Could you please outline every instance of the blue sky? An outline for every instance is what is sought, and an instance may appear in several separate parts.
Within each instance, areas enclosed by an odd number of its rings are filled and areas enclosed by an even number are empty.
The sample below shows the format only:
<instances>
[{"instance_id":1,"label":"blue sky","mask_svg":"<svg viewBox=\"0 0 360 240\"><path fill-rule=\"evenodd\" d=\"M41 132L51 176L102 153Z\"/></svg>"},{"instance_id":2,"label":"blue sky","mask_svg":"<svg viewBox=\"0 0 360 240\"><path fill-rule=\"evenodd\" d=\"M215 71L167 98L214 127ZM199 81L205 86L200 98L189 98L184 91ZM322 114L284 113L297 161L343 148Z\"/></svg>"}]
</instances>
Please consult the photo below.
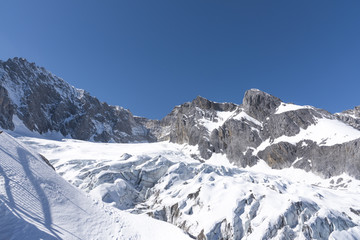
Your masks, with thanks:
<instances>
[{"instance_id":1,"label":"blue sky","mask_svg":"<svg viewBox=\"0 0 360 240\"><path fill-rule=\"evenodd\" d=\"M288 102L313 105L334 113L360 105L360 1L304 0L300 1L278 0L215 1L189 0L174 1L170 0L78 1L61 1L37 0L31 1L5 0L0 3L0 59L5 60L14 56L23 57L44 67L75 86L86 90L103 101L130 109L134 114L150 118L160 119L170 112L174 106L193 99L199 95L214 101L241 103L245 90L256 87Z\"/></svg>"}]
</instances>

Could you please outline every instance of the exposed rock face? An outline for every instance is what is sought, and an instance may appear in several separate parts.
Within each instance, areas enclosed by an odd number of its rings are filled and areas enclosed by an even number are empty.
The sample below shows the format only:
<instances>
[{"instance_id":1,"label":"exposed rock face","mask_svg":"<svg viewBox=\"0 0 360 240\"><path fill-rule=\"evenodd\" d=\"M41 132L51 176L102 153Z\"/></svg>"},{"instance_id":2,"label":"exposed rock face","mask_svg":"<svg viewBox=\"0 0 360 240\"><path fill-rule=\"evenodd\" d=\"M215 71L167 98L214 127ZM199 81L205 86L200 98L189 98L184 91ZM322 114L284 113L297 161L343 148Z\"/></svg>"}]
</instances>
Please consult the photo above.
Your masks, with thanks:
<instances>
[{"instance_id":1,"label":"exposed rock face","mask_svg":"<svg viewBox=\"0 0 360 240\"><path fill-rule=\"evenodd\" d=\"M142 117L135 116L134 118L136 122L144 126L150 131L150 135L158 141L169 141L169 126L168 126L161 121L149 119Z\"/></svg>"},{"instance_id":2,"label":"exposed rock face","mask_svg":"<svg viewBox=\"0 0 360 240\"><path fill-rule=\"evenodd\" d=\"M159 121L133 116L128 110L101 102L84 91L75 88L44 69L21 58L14 58L0 64L0 128L13 130L21 123L31 131L42 134L54 131L71 138L104 142L136 142L169 141L182 144L198 145L199 156L193 156L201 161L211 158L214 153L226 154L230 161L242 167L255 165L261 159L273 168L281 169L292 166L315 172L325 177L330 177L345 172L360 179L360 157L357 145L360 137L360 107L333 115L326 111L308 106L300 106L284 103L278 98L256 89L250 89L245 94L242 104L224 103L213 102L199 96L192 101L175 107L171 113Z\"/></svg>"},{"instance_id":3,"label":"exposed rock face","mask_svg":"<svg viewBox=\"0 0 360 240\"><path fill-rule=\"evenodd\" d=\"M335 115L338 119L347 123L357 129L360 130L360 106L357 106L353 109L344 111L340 113L336 113Z\"/></svg>"},{"instance_id":4,"label":"exposed rock face","mask_svg":"<svg viewBox=\"0 0 360 240\"><path fill-rule=\"evenodd\" d=\"M358 127L357 122L360 118L355 118L358 108L347 112L347 115L333 115L326 111L308 106L300 106L282 103L280 99L256 89L252 89L246 92L242 104L238 105L230 103L215 103L203 98L198 97L191 102L185 103L174 108L172 112L160 121L156 122L156 131L152 130L155 136L162 128L162 139L168 139L172 142L183 144L198 145L201 158L208 159L215 153L226 154L229 160L237 165L242 167L255 165L262 158L270 167L279 169L292 166L315 172L325 177L330 177L345 172L360 179L360 150L356 148L360 132L351 127ZM350 131L352 136L345 134L340 136L342 131ZM314 139L320 134L325 136L320 139ZM351 125L343 124L339 119ZM315 135L316 128L321 128ZM341 130L336 132L339 125ZM155 129L151 125L149 129ZM344 138L350 139L345 142Z\"/></svg>"},{"instance_id":5,"label":"exposed rock face","mask_svg":"<svg viewBox=\"0 0 360 240\"><path fill-rule=\"evenodd\" d=\"M132 114L128 110L115 106L110 106L94 97L82 90L75 88L56 76L42 68L21 58L14 58L4 62L0 61L0 127L5 129L14 130L15 126L13 121L17 118L31 131L37 132L41 134L52 131L59 132L64 136L84 140L89 140L103 142L116 141L114 142L147 141L154 141L155 139L143 125L136 122Z\"/></svg>"},{"instance_id":6,"label":"exposed rock face","mask_svg":"<svg viewBox=\"0 0 360 240\"><path fill-rule=\"evenodd\" d=\"M244 109L248 114L256 119L260 120L264 120L267 116L275 112L278 106L281 104L281 100L278 98L270 95L257 89L251 89L246 92L243 101L243 107Z\"/></svg>"},{"instance_id":7,"label":"exposed rock face","mask_svg":"<svg viewBox=\"0 0 360 240\"><path fill-rule=\"evenodd\" d=\"M4 87L0 86L0 113L1 111L0 118L0 125L4 127L3 128L12 130L14 129L14 125L12 121L12 117L14 113L14 108L13 104L12 104L7 91Z\"/></svg>"}]
</instances>

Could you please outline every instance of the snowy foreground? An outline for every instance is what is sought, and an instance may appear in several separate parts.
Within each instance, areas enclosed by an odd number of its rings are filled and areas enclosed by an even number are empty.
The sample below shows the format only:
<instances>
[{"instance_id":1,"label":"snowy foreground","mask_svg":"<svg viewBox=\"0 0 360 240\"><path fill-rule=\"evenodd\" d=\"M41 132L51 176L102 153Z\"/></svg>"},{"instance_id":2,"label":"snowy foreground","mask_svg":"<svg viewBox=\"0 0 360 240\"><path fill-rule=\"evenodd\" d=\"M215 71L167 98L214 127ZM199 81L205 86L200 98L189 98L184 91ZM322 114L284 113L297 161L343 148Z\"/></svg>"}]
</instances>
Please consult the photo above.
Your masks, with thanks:
<instances>
[{"instance_id":1,"label":"snowy foreground","mask_svg":"<svg viewBox=\"0 0 360 240\"><path fill-rule=\"evenodd\" d=\"M96 205L82 193L69 185L38 159L25 150L8 136L1 136L2 148L1 165L3 169L1 173L6 188L1 190L1 210L10 216L1 219L1 232L5 223L13 220L9 234L22 234L31 232L68 238L103 239L119 236L119 240L132 238L153 239L186 239L180 228L196 239L360 239L360 181L345 175L324 179L302 170L291 168L280 170L270 169L263 161L251 168L239 169L229 164L223 155L215 154L205 163L198 162L196 147L163 142L157 143L122 144L112 143L96 143L74 140L55 141L24 137L18 139L50 160L58 173L69 182L88 193L100 202ZM166 224L144 217L144 213L154 218L169 222L179 227L175 229ZM25 226L29 226L22 232L17 232ZM28 205L29 201L35 202L32 206ZM85 224L73 224L81 222Z\"/></svg>"},{"instance_id":2,"label":"snowy foreground","mask_svg":"<svg viewBox=\"0 0 360 240\"><path fill-rule=\"evenodd\" d=\"M30 150L6 133L1 133L0 138L0 239L122 239L170 239L188 239L189 237L176 227L164 222L152 219L144 215L135 215L106 206L101 202L95 202L82 191L71 185L60 176L40 158L38 154Z\"/></svg>"}]
</instances>

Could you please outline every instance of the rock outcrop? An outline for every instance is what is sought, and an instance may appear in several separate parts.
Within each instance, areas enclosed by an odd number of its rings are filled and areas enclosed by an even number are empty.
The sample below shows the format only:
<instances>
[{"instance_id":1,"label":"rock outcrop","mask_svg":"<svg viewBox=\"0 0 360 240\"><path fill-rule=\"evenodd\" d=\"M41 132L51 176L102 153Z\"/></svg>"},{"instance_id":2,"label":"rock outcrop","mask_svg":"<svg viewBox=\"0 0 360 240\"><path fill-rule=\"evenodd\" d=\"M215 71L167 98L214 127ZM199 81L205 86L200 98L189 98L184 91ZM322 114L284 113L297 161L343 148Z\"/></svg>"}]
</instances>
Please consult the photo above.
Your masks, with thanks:
<instances>
[{"instance_id":1,"label":"rock outcrop","mask_svg":"<svg viewBox=\"0 0 360 240\"><path fill-rule=\"evenodd\" d=\"M347 123L357 129L360 130L360 106L357 106L353 109L347 110L340 113L336 113L335 115L338 119Z\"/></svg>"},{"instance_id":2,"label":"rock outcrop","mask_svg":"<svg viewBox=\"0 0 360 240\"><path fill-rule=\"evenodd\" d=\"M174 108L172 112L160 121L153 122L153 126L147 125L152 133L159 137L161 131L161 139L168 139L172 142L181 144L185 143L198 146L201 158L205 160L210 158L215 153L225 154L231 162L242 167L255 165L261 159L267 162L270 167L280 169L292 166L314 172L325 177L330 177L345 172L360 179L360 151L356 147L360 133L357 129L359 118L355 118L358 113L356 109L341 115L337 114L333 115L327 111L309 106L301 106L283 103L280 99L269 94L256 89L246 91L242 104L238 105L231 103L216 103L200 97ZM350 119L349 115L355 117Z\"/></svg>"},{"instance_id":3,"label":"rock outcrop","mask_svg":"<svg viewBox=\"0 0 360 240\"><path fill-rule=\"evenodd\" d=\"M111 106L99 100L83 90L77 89L70 85L60 78L54 75L43 68L35 65L22 58L14 58L4 62L0 60L0 127L4 129L15 130L15 122L22 124L31 131L41 134L49 132L58 132L67 137L84 140L89 140L103 142L132 142L137 141L141 142L150 141L155 141L155 138L150 134L148 129L141 124L137 123L130 111L121 107Z\"/></svg>"},{"instance_id":4,"label":"rock outcrop","mask_svg":"<svg viewBox=\"0 0 360 240\"><path fill-rule=\"evenodd\" d=\"M281 104L281 100L280 99L269 94L261 91L257 89L251 89L246 92L244 97L243 100L243 107L244 109L248 114L256 119L261 120L265 120L265 118L276 111L277 107Z\"/></svg>"}]
</instances>

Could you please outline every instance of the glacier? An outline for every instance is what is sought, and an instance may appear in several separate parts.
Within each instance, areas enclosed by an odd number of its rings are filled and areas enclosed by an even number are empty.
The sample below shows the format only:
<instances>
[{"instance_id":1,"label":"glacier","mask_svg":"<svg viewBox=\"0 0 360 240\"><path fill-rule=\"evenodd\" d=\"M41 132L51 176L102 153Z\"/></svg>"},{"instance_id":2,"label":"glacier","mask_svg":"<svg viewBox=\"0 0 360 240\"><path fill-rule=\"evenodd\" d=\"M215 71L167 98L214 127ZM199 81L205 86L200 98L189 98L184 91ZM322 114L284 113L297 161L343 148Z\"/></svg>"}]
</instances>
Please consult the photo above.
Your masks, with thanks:
<instances>
[{"instance_id":1,"label":"glacier","mask_svg":"<svg viewBox=\"0 0 360 240\"><path fill-rule=\"evenodd\" d=\"M112 208L94 200L83 192L66 181L44 162L38 154L6 133L0 133L0 239L155 239L166 239L170 236L174 239L191 239L177 228L167 223L155 220L143 215L135 215Z\"/></svg>"},{"instance_id":2,"label":"glacier","mask_svg":"<svg viewBox=\"0 0 360 240\"><path fill-rule=\"evenodd\" d=\"M48 158L60 174L67 180L87 192L96 199L121 210L137 214L146 214L154 218L171 223L182 229L195 238L200 239L360 239L360 210L358 202L360 181L346 174L326 179L309 172L291 167L279 170L270 168L263 160L253 167L239 168L229 162L224 154L216 154L205 163L193 158L192 154L200 154L196 147L185 144L180 145L166 142L129 144L109 143L90 143L85 141L73 140L58 141L24 137L20 140Z\"/></svg>"}]
</instances>

